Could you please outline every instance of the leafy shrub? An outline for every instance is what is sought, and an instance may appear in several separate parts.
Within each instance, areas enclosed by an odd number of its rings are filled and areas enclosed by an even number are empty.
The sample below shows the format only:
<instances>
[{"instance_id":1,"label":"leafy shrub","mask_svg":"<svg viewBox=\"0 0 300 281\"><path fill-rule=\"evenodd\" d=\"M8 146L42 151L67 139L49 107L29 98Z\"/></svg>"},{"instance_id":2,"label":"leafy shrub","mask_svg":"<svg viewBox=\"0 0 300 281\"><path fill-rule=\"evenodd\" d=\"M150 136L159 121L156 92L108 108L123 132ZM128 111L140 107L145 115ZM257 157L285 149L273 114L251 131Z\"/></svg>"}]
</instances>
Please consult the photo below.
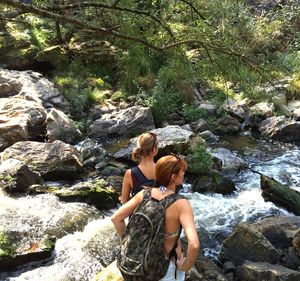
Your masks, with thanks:
<instances>
[{"instance_id":1,"label":"leafy shrub","mask_svg":"<svg viewBox=\"0 0 300 281\"><path fill-rule=\"evenodd\" d=\"M184 104L183 106L183 110L185 114L187 119L189 122L193 122L198 120L202 118L205 119L209 118L208 117L208 115L207 111L204 110L199 108L197 105L193 104L187 105L189 104Z\"/></svg>"},{"instance_id":2,"label":"leafy shrub","mask_svg":"<svg viewBox=\"0 0 300 281\"><path fill-rule=\"evenodd\" d=\"M188 170L192 173L197 175L201 175L207 173L211 168L213 164L213 163L212 159L210 155L206 150L206 146L202 144L199 144L191 150L189 154L187 156L188 166Z\"/></svg>"}]
</instances>

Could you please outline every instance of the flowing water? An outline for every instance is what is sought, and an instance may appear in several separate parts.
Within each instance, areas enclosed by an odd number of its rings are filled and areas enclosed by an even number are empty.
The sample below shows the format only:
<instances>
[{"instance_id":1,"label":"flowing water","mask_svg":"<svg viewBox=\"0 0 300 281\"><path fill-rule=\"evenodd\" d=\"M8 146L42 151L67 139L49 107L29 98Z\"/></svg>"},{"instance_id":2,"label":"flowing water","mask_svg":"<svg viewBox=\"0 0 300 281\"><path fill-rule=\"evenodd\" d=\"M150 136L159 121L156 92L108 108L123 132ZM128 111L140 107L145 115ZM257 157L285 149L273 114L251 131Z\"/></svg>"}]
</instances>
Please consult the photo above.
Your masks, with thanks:
<instances>
[{"instance_id":1,"label":"flowing water","mask_svg":"<svg viewBox=\"0 0 300 281\"><path fill-rule=\"evenodd\" d=\"M115 235L109 219L111 212L105 214L84 203L62 203L54 196L47 194L13 199L0 194L0 228L8 230L17 230L35 237L42 237L45 232L49 233L58 237L53 255L48 260L28 264L19 268L15 271L0 273L0 280L10 281L15 280L63 281L72 280L89 280L110 261L111 256L100 250L111 244L104 240ZM276 214L291 216L293 215L269 202L265 202L261 195L259 175L249 170L245 170L236 175L231 175L238 189L231 195L225 196L218 194L208 194L190 193L190 184L185 184L182 192L188 197L193 208L197 227L206 229L207 238L204 250L205 254L213 258L217 258L222 242L232 231L235 225L240 222L252 222ZM290 186L300 192L300 151L297 147L278 143L271 143L262 141L258 142L246 137L222 140L221 145L231 149L248 162L251 168Z\"/></svg>"}]
</instances>

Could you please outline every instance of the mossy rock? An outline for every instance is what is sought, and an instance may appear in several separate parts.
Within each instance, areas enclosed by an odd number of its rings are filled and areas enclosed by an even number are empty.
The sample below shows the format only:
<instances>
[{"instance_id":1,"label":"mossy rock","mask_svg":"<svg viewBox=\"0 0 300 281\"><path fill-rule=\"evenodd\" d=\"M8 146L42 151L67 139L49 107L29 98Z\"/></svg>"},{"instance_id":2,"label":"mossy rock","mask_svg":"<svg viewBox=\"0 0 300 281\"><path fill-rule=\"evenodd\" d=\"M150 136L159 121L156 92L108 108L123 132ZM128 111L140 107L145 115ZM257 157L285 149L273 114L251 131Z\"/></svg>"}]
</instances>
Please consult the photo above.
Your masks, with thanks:
<instances>
[{"instance_id":1,"label":"mossy rock","mask_svg":"<svg viewBox=\"0 0 300 281\"><path fill-rule=\"evenodd\" d=\"M79 183L75 189L71 187L72 188L65 188L61 189L53 188L49 188L47 191L57 196L62 200L66 202L82 202L94 205L98 209L102 210L103 209L108 209L116 207L119 201L119 193L111 187L106 186L106 183L102 180L95 180L90 183Z\"/></svg>"},{"instance_id":2,"label":"mossy rock","mask_svg":"<svg viewBox=\"0 0 300 281\"><path fill-rule=\"evenodd\" d=\"M58 46L52 46L45 49L41 51L35 56L35 60L41 62L48 62L54 67L58 69L64 69L69 63L69 55L67 51L67 50L62 47L57 45Z\"/></svg>"}]
</instances>

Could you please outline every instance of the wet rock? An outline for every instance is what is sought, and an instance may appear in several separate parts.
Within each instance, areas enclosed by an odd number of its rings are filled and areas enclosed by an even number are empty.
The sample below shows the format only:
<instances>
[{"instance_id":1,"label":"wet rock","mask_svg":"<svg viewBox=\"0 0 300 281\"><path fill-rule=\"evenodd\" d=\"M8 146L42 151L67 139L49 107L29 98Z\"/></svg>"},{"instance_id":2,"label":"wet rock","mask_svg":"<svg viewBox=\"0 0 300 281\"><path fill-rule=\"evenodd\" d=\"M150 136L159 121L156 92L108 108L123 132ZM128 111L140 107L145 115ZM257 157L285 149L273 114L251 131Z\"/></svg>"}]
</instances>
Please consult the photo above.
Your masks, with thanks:
<instances>
[{"instance_id":1,"label":"wet rock","mask_svg":"<svg viewBox=\"0 0 300 281\"><path fill-rule=\"evenodd\" d=\"M229 179L223 176L220 172L215 171L211 174L207 175L203 175L194 180L192 188L194 192L204 193L202 192L212 192L224 194L229 194L236 190L235 184Z\"/></svg>"},{"instance_id":2,"label":"wet rock","mask_svg":"<svg viewBox=\"0 0 300 281\"><path fill-rule=\"evenodd\" d=\"M134 106L123 110L121 110L108 114L104 114L91 125L88 132L89 136L95 138L100 138L112 136L126 137L139 134L148 130L154 129L154 122L151 110L150 108Z\"/></svg>"},{"instance_id":3,"label":"wet rock","mask_svg":"<svg viewBox=\"0 0 300 281\"><path fill-rule=\"evenodd\" d=\"M66 202L83 202L94 205L97 209L101 210L106 209L110 209L116 207L119 202L119 193L113 188L107 185L106 181L99 179L95 179L95 180L83 182L80 182L72 186L65 188L59 188L51 187L46 191L57 196L62 200Z\"/></svg>"},{"instance_id":4,"label":"wet rock","mask_svg":"<svg viewBox=\"0 0 300 281\"><path fill-rule=\"evenodd\" d=\"M21 162L15 159L9 159L2 162L0 166L0 179L1 187L7 192L11 193L22 192L26 192L28 187L34 184L40 184L41 180L40 174L35 172L31 171L28 166Z\"/></svg>"},{"instance_id":5,"label":"wet rock","mask_svg":"<svg viewBox=\"0 0 300 281\"><path fill-rule=\"evenodd\" d=\"M51 110L47 115L46 122L47 120L47 126L46 124L47 132L47 137L49 142L52 142L56 140L60 140L66 143L75 144L82 136L81 132L77 129L73 120L72 120L65 114L61 111L56 109L51 109Z\"/></svg>"},{"instance_id":6,"label":"wet rock","mask_svg":"<svg viewBox=\"0 0 300 281\"><path fill-rule=\"evenodd\" d=\"M298 270L300 265L300 259L294 247L289 247L288 250L286 257L286 261L285 265L289 268L291 269Z\"/></svg>"},{"instance_id":7,"label":"wet rock","mask_svg":"<svg viewBox=\"0 0 300 281\"><path fill-rule=\"evenodd\" d=\"M249 261L238 267L237 272L237 276L238 280L243 280L252 281L263 280L286 281L291 281L300 280L300 272L289 269L285 267L264 262L251 262Z\"/></svg>"},{"instance_id":8,"label":"wet rock","mask_svg":"<svg viewBox=\"0 0 300 281\"><path fill-rule=\"evenodd\" d=\"M261 175L261 182L262 194L265 199L271 201L276 204L287 209L288 210L293 212L297 215L300 215L300 193L297 191L293 189L289 188L289 186L281 184L273 179L267 177L263 175Z\"/></svg>"},{"instance_id":9,"label":"wet rock","mask_svg":"<svg viewBox=\"0 0 300 281\"><path fill-rule=\"evenodd\" d=\"M239 223L234 232L224 241L220 255L221 260L226 261L232 261L236 265L242 264L245 260L266 262L273 263L278 262L279 258L279 253L265 237L259 232L255 230L248 225L243 223Z\"/></svg>"},{"instance_id":10,"label":"wet rock","mask_svg":"<svg viewBox=\"0 0 300 281\"><path fill-rule=\"evenodd\" d=\"M171 152L180 150L182 152L186 151L190 145L190 137L193 133L189 131L181 129L178 125L171 125L166 127L150 130L157 135L159 142L159 155L165 155L171 153ZM121 158L130 159L133 148L136 146L136 142L137 138L133 138L127 146L123 148L116 152L113 156L118 159Z\"/></svg>"},{"instance_id":11,"label":"wet rock","mask_svg":"<svg viewBox=\"0 0 300 281\"><path fill-rule=\"evenodd\" d=\"M6 271L14 269L19 266L30 262L42 260L51 257L53 251L55 246L55 237L46 237L40 240L30 240L30 242L25 242L22 237L21 233L15 232L0 232L0 271Z\"/></svg>"},{"instance_id":12,"label":"wet rock","mask_svg":"<svg viewBox=\"0 0 300 281\"><path fill-rule=\"evenodd\" d=\"M43 143L27 141L16 143L12 146L4 150L1 154L1 160L3 161L12 158L19 160L28 165L29 168L36 172L39 172L44 179L69 179L78 177L82 169L81 157L76 148L68 144L66 144L60 141L55 141L52 143Z\"/></svg>"}]
</instances>

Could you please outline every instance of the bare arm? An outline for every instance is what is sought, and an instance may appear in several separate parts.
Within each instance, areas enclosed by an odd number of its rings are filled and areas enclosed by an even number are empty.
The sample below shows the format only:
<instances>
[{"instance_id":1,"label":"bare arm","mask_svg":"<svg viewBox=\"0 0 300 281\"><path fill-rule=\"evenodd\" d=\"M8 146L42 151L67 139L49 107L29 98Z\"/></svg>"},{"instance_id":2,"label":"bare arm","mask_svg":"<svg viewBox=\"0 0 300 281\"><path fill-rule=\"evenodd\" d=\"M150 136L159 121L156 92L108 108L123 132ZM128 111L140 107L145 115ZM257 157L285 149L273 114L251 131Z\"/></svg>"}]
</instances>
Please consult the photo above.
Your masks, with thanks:
<instances>
[{"instance_id":1,"label":"bare arm","mask_svg":"<svg viewBox=\"0 0 300 281\"><path fill-rule=\"evenodd\" d=\"M126 227L125 220L129 215L133 213L133 212L141 201L143 197L143 191L141 191L137 194L133 197L133 198L123 205L115 212L111 218L111 220L113 223L116 229L117 232L121 237Z\"/></svg>"},{"instance_id":2,"label":"bare arm","mask_svg":"<svg viewBox=\"0 0 300 281\"><path fill-rule=\"evenodd\" d=\"M132 184L131 171L130 169L126 171L123 179L121 195L121 203L124 204L129 201L130 197L131 190L132 188Z\"/></svg>"},{"instance_id":3,"label":"bare arm","mask_svg":"<svg viewBox=\"0 0 300 281\"><path fill-rule=\"evenodd\" d=\"M185 272L189 271L190 269L194 264L197 257L200 245L200 244L194 222L193 210L192 209L189 202L186 200L182 200L181 204L182 204L181 210L179 218L180 218L180 222L184 230L185 234L187 238L188 246L186 256L186 258L182 260L178 264L178 269Z\"/></svg>"}]
</instances>

